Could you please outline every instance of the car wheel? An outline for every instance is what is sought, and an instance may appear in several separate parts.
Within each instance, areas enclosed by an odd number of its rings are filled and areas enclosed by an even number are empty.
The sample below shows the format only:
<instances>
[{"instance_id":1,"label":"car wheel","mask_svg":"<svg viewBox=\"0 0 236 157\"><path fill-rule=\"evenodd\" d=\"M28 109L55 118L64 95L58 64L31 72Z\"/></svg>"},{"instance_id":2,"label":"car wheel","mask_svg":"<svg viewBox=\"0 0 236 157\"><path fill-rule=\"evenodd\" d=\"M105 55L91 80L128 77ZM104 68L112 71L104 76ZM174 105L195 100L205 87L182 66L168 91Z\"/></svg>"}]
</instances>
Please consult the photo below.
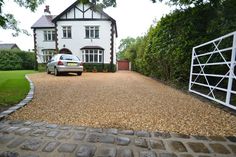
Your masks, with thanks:
<instances>
[{"instance_id":1,"label":"car wheel","mask_svg":"<svg viewBox=\"0 0 236 157\"><path fill-rule=\"evenodd\" d=\"M48 66L46 70L48 75L49 74L52 72L50 72Z\"/></svg>"},{"instance_id":2,"label":"car wheel","mask_svg":"<svg viewBox=\"0 0 236 157\"><path fill-rule=\"evenodd\" d=\"M59 73L56 67L54 69L54 74L55 76L59 76Z\"/></svg>"},{"instance_id":3,"label":"car wheel","mask_svg":"<svg viewBox=\"0 0 236 157\"><path fill-rule=\"evenodd\" d=\"M80 76L82 75L82 72L77 72L77 75Z\"/></svg>"}]
</instances>

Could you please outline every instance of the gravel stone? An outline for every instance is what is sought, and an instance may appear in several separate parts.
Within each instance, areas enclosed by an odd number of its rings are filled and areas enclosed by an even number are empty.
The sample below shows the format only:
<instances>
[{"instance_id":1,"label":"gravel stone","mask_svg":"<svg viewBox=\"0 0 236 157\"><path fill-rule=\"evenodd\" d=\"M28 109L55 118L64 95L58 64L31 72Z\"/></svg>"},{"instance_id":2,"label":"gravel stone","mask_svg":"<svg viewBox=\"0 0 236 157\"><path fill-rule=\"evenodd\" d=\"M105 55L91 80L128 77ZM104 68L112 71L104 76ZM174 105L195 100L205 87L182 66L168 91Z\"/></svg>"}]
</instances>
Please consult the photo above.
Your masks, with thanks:
<instances>
[{"instance_id":1,"label":"gravel stone","mask_svg":"<svg viewBox=\"0 0 236 157\"><path fill-rule=\"evenodd\" d=\"M161 130L167 132L176 132L184 134L212 136L214 135L229 136L236 136L236 116L216 107L207 101L203 101L190 95L170 87L150 78L134 72L124 71L120 71L115 73L85 73L80 77L73 77L63 76L57 77L43 73L31 74L27 76L34 82L35 87L35 94L34 98L28 105L9 116L10 121L18 119L32 121L43 121L54 124L62 124L82 126L90 126L96 128L118 128L122 130L141 130L152 131ZM73 94L73 99L70 98ZM66 107L67 112L64 111Z\"/></svg>"}]
</instances>

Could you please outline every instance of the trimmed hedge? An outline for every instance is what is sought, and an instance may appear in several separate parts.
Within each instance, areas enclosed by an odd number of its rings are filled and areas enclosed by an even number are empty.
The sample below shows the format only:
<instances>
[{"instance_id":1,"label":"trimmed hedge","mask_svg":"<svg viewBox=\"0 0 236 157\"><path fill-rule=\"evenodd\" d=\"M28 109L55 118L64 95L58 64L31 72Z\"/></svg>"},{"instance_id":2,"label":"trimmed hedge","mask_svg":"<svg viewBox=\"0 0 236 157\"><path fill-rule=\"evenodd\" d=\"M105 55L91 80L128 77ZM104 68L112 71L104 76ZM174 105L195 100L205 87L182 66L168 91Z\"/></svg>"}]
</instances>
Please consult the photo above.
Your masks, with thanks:
<instances>
[{"instance_id":1,"label":"trimmed hedge","mask_svg":"<svg viewBox=\"0 0 236 157\"><path fill-rule=\"evenodd\" d=\"M197 6L184 9L176 10L165 16L148 30L148 33L142 37L138 37L132 44L128 45L125 50L121 51L123 58L127 59L132 62L132 70L139 72L145 75L153 77L164 81L170 84L178 87L187 89L189 80L190 67L193 47L236 30L236 16L235 12L236 8L236 0L225 0L215 9L211 4L207 3ZM218 73L225 70L221 68L211 67L207 66L204 70L210 73ZM215 48L210 46L205 48L210 50L203 50L206 52L210 52ZM212 57L212 59L221 59L220 55L219 57ZM205 57L201 59L207 60L209 56ZM224 43L220 43L226 47Z\"/></svg>"},{"instance_id":2,"label":"trimmed hedge","mask_svg":"<svg viewBox=\"0 0 236 157\"><path fill-rule=\"evenodd\" d=\"M91 72L95 72L93 71L100 72L115 72L116 70L116 65L114 65L113 63L112 68L110 64L92 63L85 63L83 65L84 67L84 71Z\"/></svg>"},{"instance_id":3,"label":"trimmed hedge","mask_svg":"<svg viewBox=\"0 0 236 157\"><path fill-rule=\"evenodd\" d=\"M0 50L0 70L33 70L35 66L35 55L34 53L17 50L12 50L2 49L4 50Z\"/></svg>"},{"instance_id":4,"label":"trimmed hedge","mask_svg":"<svg viewBox=\"0 0 236 157\"><path fill-rule=\"evenodd\" d=\"M84 63L83 65L84 67L84 71L89 72L115 72L116 70L116 65L113 65L111 69L110 64L106 64L90 63ZM43 72L47 71L46 70L46 65L45 63L42 63L38 64L38 71Z\"/></svg>"}]
</instances>

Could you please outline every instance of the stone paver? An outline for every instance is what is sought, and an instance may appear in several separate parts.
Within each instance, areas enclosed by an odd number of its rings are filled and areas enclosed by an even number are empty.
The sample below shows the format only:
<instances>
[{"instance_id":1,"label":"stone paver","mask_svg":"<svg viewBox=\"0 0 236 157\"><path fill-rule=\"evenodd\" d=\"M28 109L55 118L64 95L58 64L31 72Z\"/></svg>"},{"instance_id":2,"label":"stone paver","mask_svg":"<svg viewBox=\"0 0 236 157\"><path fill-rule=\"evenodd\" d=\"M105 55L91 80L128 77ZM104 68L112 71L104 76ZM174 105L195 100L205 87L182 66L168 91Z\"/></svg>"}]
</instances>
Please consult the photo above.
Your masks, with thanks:
<instances>
[{"instance_id":1,"label":"stone paver","mask_svg":"<svg viewBox=\"0 0 236 157\"><path fill-rule=\"evenodd\" d=\"M37 122L15 121L9 121L5 120L0 122L0 126L4 126L0 131L0 157L36 157L59 156L78 157L214 157L236 157L236 144L234 136L228 137L216 136L212 137L198 136L192 136L173 133L140 131L112 129L92 128L73 126L58 126L54 124L49 124Z\"/></svg>"}]
</instances>

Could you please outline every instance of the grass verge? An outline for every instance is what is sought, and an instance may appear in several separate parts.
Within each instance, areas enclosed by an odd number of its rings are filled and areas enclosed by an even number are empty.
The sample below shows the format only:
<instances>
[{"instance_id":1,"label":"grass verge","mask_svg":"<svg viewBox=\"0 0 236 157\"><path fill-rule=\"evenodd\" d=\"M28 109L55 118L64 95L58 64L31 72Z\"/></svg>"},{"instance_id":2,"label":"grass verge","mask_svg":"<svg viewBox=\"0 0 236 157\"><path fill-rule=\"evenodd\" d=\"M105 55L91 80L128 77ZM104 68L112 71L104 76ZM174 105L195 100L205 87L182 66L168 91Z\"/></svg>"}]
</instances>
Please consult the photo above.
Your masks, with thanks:
<instances>
[{"instance_id":1,"label":"grass verge","mask_svg":"<svg viewBox=\"0 0 236 157\"><path fill-rule=\"evenodd\" d=\"M25 74L35 73L35 71L29 70L20 70L18 71L0 71L0 107L5 107L10 106L17 103L23 99L27 94L30 88L29 84L25 77Z\"/></svg>"}]
</instances>

